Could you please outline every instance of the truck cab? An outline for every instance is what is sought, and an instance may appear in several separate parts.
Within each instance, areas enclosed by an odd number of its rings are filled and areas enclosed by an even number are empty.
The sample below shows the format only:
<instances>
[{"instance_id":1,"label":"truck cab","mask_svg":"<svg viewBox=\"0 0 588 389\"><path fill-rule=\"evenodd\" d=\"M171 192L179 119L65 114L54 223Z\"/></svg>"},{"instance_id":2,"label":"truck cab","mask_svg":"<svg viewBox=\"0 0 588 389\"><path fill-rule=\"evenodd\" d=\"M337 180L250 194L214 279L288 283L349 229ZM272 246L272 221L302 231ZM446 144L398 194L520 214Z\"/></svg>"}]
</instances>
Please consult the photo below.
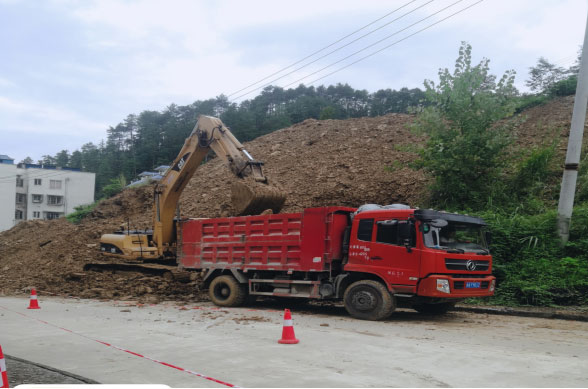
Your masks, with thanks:
<instances>
[{"instance_id":1,"label":"truck cab","mask_svg":"<svg viewBox=\"0 0 588 389\"><path fill-rule=\"evenodd\" d=\"M386 209L381 207L377 209L355 212L349 237L348 259L344 267L345 272L352 274L369 274L384 282L389 292L400 299L405 298L404 304L429 313L440 313L452 307L456 301L468 297L480 297L493 295L496 280L491 274L491 258L488 247L489 235L486 230L486 223L481 219L474 217L430 210L410 209Z\"/></svg>"}]
</instances>

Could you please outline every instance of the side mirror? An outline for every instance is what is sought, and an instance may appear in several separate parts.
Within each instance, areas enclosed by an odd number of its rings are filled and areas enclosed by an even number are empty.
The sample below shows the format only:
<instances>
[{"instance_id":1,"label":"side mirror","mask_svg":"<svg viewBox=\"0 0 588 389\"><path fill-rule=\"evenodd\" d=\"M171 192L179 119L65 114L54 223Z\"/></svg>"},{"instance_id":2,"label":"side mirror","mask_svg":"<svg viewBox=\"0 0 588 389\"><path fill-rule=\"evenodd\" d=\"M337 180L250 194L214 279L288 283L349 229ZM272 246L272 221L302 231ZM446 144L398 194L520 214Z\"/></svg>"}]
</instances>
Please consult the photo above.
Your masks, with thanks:
<instances>
[{"instance_id":1,"label":"side mirror","mask_svg":"<svg viewBox=\"0 0 588 389\"><path fill-rule=\"evenodd\" d=\"M412 253L411 242L410 238L405 238L403 241L403 245L404 245L408 253Z\"/></svg>"},{"instance_id":2,"label":"side mirror","mask_svg":"<svg viewBox=\"0 0 588 389\"><path fill-rule=\"evenodd\" d=\"M398 223L398 238L406 248L408 252L412 252L411 244L414 230L414 222L411 220L405 221L407 222Z\"/></svg>"},{"instance_id":3,"label":"side mirror","mask_svg":"<svg viewBox=\"0 0 588 389\"><path fill-rule=\"evenodd\" d=\"M490 231L485 231L485 239L488 246L490 246L492 242L492 238L491 233Z\"/></svg>"}]
</instances>

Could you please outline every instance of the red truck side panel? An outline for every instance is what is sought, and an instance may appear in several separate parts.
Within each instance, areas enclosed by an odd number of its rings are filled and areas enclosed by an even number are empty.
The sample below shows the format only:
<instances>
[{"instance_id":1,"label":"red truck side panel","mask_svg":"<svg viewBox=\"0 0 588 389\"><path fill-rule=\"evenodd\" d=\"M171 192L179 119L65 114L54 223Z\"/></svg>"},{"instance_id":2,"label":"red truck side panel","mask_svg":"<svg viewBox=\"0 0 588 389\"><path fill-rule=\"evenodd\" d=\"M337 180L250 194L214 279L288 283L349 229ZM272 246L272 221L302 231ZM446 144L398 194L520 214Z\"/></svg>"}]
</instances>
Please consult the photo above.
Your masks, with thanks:
<instances>
[{"instance_id":1,"label":"red truck side panel","mask_svg":"<svg viewBox=\"0 0 588 389\"><path fill-rule=\"evenodd\" d=\"M332 259L341 258L341 244L344 230L347 225L347 214L355 209L340 207L307 208L303 213L299 213L208 219L197 219L180 222L181 238L178 258L181 267L201 269L212 268L235 268L245 270L320 271L328 269L328 264Z\"/></svg>"}]
</instances>

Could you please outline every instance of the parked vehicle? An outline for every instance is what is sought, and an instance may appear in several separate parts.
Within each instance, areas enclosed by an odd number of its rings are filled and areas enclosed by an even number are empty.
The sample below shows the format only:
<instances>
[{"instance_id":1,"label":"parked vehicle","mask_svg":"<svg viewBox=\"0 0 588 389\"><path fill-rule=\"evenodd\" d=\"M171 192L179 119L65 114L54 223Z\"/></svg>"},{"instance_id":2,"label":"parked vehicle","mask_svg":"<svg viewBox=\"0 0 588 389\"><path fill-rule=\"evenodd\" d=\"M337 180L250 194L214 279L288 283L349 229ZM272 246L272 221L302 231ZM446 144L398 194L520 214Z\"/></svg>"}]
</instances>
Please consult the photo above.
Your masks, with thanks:
<instances>
[{"instance_id":1,"label":"parked vehicle","mask_svg":"<svg viewBox=\"0 0 588 389\"><path fill-rule=\"evenodd\" d=\"M369 320L379 320L388 317L398 306L411 307L420 312L434 314L444 313L464 298L492 296L495 288L495 278L491 275L492 259L488 249L489 236L483 220L475 217L429 210L413 209L400 205L386 207L367 205L359 208L337 207L310 208L298 213L187 220L178 223L178 264L180 268L205 271L204 282L214 303L221 306L239 306L250 296L272 296L313 299L342 299L346 309L353 317Z\"/></svg>"}]
</instances>

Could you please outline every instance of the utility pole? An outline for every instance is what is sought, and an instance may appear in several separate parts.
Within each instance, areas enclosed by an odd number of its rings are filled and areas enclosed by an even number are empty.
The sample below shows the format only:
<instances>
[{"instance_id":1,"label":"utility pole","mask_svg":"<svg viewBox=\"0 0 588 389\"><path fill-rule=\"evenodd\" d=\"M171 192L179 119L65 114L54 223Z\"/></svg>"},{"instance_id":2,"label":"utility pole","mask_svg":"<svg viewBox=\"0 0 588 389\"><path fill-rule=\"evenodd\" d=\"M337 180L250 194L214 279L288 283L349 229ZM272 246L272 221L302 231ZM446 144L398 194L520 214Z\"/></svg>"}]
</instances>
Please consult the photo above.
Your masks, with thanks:
<instances>
[{"instance_id":1,"label":"utility pole","mask_svg":"<svg viewBox=\"0 0 588 389\"><path fill-rule=\"evenodd\" d=\"M558 209L557 229L563 245L568 241L578 172L582 146L582 141L588 101L588 19L587 21L584 40L575 96L574 106L564 170L561 187Z\"/></svg>"}]
</instances>

